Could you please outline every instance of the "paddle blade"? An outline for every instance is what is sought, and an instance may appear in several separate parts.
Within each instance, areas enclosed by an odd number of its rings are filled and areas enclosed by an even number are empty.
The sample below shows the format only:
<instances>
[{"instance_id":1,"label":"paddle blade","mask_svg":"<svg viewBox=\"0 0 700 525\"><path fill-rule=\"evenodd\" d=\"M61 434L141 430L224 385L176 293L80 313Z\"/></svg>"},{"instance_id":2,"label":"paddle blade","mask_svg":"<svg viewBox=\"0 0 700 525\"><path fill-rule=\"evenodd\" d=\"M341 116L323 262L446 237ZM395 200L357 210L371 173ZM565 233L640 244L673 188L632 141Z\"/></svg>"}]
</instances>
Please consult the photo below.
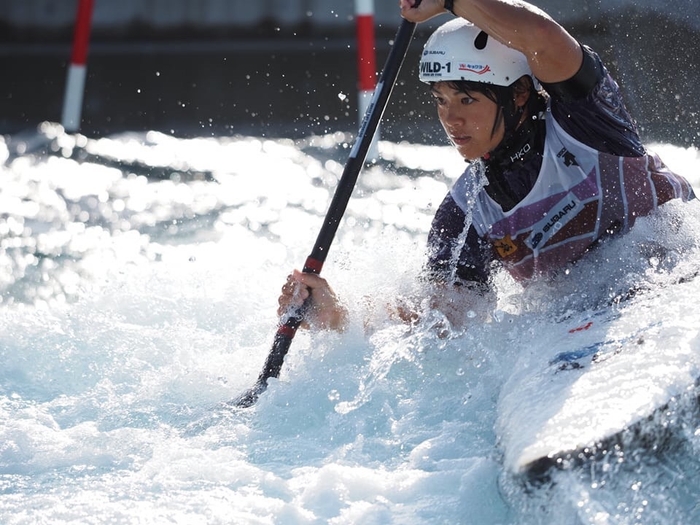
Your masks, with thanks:
<instances>
[{"instance_id":1,"label":"paddle blade","mask_svg":"<svg viewBox=\"0 0 700 525\"><path fill-rule=\"evenodd\" d=\"M227 403L230 406L238 408L248 408L255 404L259 397L265 390L267 387L267 381L262 382L258 381L253 387L237 398Z\"/></svg>"}]
</instances>

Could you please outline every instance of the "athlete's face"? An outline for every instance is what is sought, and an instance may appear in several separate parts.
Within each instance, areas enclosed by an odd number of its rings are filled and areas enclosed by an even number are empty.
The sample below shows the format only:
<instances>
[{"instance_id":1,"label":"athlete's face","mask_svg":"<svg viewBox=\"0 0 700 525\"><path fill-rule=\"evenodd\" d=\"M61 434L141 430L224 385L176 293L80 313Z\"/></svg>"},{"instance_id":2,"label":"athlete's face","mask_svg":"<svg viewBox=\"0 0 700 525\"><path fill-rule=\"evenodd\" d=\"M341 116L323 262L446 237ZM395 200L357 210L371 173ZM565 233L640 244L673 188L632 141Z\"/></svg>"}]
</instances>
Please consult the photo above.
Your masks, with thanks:
<instances>
[{"instance_id":1,"label":"athlete's face","mask_svg":"<svg viewBox=\"0 0 700 525\"><path fill-rule=\"evenodd\" d=\"M431 92L436 102L439 119L448 136L462 156L468 160L476 160L497 147L504 135L504 125L501 118L494 131L494 123L498 108L497 104L481 93L473 92L469 94L456 90L446 82L437 82L432 87Z\"/></svg>"}]
</instances>

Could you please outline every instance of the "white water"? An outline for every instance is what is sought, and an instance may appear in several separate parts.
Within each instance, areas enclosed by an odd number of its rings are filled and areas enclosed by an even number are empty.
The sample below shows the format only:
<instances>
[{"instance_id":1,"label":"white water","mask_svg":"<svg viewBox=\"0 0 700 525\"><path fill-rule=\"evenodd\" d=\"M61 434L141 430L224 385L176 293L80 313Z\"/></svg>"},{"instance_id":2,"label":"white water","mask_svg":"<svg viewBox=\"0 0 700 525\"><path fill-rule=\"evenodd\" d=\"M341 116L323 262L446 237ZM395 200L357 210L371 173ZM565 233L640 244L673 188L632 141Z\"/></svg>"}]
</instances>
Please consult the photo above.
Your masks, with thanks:
<instances>
[{"instance_id":1,"label":"white water","mask_svg":"<svg viewBox=\"0 0 700 525\"><path fill-rule=\"evenodd\" d=\"M349 150L342 134L297 141L242 137L183 140L156 133L123 135L95 140L63 134L58 126L45 124L39 133L6 138L1 144L0 229L0 522L4 524L122 523L243 524L452 524L619 523L670 524L698 522L699 433L691 420L680 426L681 439L661 455L639 452L600 472L585 469L558 474L554 485L528 489L504 474L494 427L498 394L523 340L539 344L531 329L548 330L547 319L612 296L640 279L661 286L699 265L700 213L693 206L680 233L666 241L672 256L682 254L679 269L658 269L657 259L640 257L637 248L650 224L582 271L584 286L550 282L525 294L507 278L499 277L500 308L493 320L441 339L424 324L413 330L390 324L370 335L362 333L362 297L405 294L422 263L422 250L433 211L464 165L450 148L381 142L382 163L364 171L323 271L350 306L354 325L345 335L298 333L281 373L251 410L230 411L221 406L253 385L270 347L276 323L276 297L289 269L301 266L312 246ZM696 150L660 145L656 149L671 167L700 187L700 159ZM693 294L685 296L689 320L698 315Z\"/></svg>"}]
</instances>

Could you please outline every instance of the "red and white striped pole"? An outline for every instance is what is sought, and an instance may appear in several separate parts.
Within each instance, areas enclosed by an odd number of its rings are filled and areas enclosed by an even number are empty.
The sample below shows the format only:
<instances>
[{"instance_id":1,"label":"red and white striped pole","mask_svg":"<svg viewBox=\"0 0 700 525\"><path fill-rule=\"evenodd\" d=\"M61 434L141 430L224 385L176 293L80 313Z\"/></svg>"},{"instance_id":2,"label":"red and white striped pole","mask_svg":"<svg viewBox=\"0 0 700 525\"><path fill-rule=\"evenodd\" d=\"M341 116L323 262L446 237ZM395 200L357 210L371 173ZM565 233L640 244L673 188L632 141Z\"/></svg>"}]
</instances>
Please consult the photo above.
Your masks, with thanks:
<instances>
[{"instance_id":1,"label":"red and white striped pole","mask_svg":"<svg viewBox=\"0 0 700 525\"><path fill-rule=\"evenodd\" d=\"M77 12L71 61L68 72L63 106L62 123L66 131L76 132L80 126L83 96L86 74L87 57L94 0L79 0Z\"/></svg>"},{"instance_id":2,"label":"red and white striped pole","mask_svg":"<svg viewBox=\"0 0 700 525\"><path fill-rule=\"evenodd\" d=\"M358 118L361 124L362 120L371 101L376 85L375 45L374 22L374 0L355 0L358 60ZM367 155L367 160L374 160L378 158L377 144L379 137L379 129L378 127Z\"/></svg>"}]
</instances>

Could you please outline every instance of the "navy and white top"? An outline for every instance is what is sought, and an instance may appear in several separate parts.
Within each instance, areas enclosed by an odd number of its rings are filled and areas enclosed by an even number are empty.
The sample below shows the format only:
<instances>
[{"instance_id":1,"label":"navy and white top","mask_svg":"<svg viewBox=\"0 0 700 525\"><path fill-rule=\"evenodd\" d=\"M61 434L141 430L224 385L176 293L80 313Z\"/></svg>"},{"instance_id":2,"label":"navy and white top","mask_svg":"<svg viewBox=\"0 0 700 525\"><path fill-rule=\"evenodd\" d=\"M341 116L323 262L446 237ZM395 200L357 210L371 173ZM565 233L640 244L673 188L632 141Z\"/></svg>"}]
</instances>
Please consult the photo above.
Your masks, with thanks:
<instances>
[{"instance_id":1,"label":"navy and white top","mask_svg":"<svg viewBox=\"0 0 700 525\"><path fill-rule=\"evenodd\" d=\"M540 142L541 151L520 161L508 163L496 177L488 173L483 161L472 162L453 186L437 211L428 238L428 259L426 270L431 278L446 282L487 284L493 262L498 260L519 282L526 283L534 277L551 273L578 259L603 237L628 231L638 216L648 215L660 205L674 198L694 199L692 188L686 180L670 171L657 156L646 151L640 141L635 124L624 106L618 86L603 66L598 56L584 46L584 67L587 61L591 84L582 94L580 78L545 87L549 95L544 122L544 140Z\"/></svg>"}]
</instances>

